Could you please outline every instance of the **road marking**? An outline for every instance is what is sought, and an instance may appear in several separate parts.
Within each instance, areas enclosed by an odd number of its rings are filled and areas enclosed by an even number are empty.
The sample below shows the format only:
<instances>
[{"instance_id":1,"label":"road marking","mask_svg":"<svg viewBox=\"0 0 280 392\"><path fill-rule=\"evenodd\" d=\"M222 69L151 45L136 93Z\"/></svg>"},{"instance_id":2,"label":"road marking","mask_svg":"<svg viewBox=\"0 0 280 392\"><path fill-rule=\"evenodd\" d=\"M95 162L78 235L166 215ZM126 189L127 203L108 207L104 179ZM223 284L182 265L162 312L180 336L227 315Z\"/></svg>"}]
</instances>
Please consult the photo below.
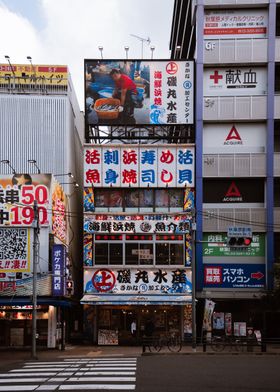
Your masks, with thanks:
<instances>
[{"instance_id":1,"label":"road marking","mask_svg":"<svg viewBox=\"0 0 280 392\"><path fill-rule=\"evenodd\" d=\"M90 384L80 384L76 385L63 385L59 387L59 390L135 390L135 385L131 384L132 385L114 384L94 384L96 385Z\"/></svg>"},{"instance_id":2,"label":"road marking","mask_svg":"<svg viewBox=\"0 0 280 392\"><path fill-rule=\"evenodd\" d=\"M43 385L39 386L39 388L35 390L38 391L49 391L56 390L59 386L60 385L56 385L52 384L54 385Z\"/></svg>"},{"instance_id":3,"label":"road marking","mask_svg":"<svg viewBox=\"0 0 280 392\"><path fill-rule=\"evenodd\" d=\"M27 373L40 372L44 372L44 369L28 369L22 368L24 369L14 369L9 371L9 372L14 373L20 373L18 372ZM63 369L59 369L59 370L55 368L49 368L45 370L48 371L56 371L56 373L60 370L65 370ZM79 369L78 367L77 370Z\"/></svg>"},{"instance_id":4,"label":"road marking","mask_svg":"<svg viewBox=\"0 0 280 392\"><path fill-rule=\"evenodd\" d=\"M24 386L20 385L15 385L17 386L0 386L0 391L6 392L9 391L32 391L36 389L39 385L28 385Z\"/></svg>"},{"instance_id":5,"label":"road marking","mask_svg":"<svg viewBox=\"0 0 280 392\"><path fill-rule=\"evenodd\" d=\"M29 373L10 373L0 374L0 378L9 377L30 377L33 373L31 372ZM53 376L57 374L57 372L43 372L42 375L45 376ZM69 374L71 375L74 373Z\"/></svg>"},{"instance_id":6,"label":"road marking","mask_svg":"<svg viewBox=\"0 0 280 392\"><path fill-rule=\"evenodd\" d=\"M18 379L20 378L13 379L15 378L6 378L0 379L0 383L23 383L30 382L28 383L35 382L44 382L48 379L47 378L43 378L39 377L40 378L35 377L34 379L34 377L29 379L28 378Z\"/></svg>"},{"instance_id":7,"label":"road marking","mask_svg":"<svg viewBox=\"0 0 280 392\"><path fill-rule=\"evenodd\" d=\"M135 375L135 371L129 372L131 371L89 371L87 372L76 372L75 374L76 376L91 375Z\"/></svg>"},{"instance_id":8,"label":"road marking","mask_svg":"<svg viewBox=\"0 0 280 392\"><path fill-rule=\"evenodd\" d=\"M136 377L71 377L66 381L69 382L81 382L79 381L88 382L99 382L97 381L103 382L108 381L115 382L134 382L136 381Z\"/></svg>"}]
</instances>

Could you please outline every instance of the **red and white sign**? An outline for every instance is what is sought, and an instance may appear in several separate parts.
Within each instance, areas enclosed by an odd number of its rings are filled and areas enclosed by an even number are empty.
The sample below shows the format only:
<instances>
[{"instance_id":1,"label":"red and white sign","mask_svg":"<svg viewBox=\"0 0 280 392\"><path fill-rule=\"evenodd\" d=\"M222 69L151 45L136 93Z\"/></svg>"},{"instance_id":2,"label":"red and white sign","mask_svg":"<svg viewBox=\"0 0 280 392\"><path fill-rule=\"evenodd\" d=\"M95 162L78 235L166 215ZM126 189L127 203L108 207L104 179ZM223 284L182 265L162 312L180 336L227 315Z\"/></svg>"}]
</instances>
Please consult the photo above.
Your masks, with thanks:
<instances>
[{"instance_id":1,"label":"red and white sign","mask_svg":"<svg viewBox=\"0 0 280 392\"><path fill-rule=\"evenodd\" d=\"M221 284L222 282L222 267L205 267L204 270L204 282L207 284Z\"/></svg>"},{"instance_id":2,"label":"red and white sign","mask_svg":"<svg viewBox=\"0 0 280 392\"><path fill-rule=\"evenodd\" d=\"M235 182L233 180L225 195L223 199L223 202L242 202L243 200L242 196Z\"/></svg>"},{"instance_id":3,"label":"red and white sign","mask_svg":"<svg viewBox=\"0 0 280 392\"><path fill-rule=\"evenodd\" d=\"M253 67L249 68L245 67L238 67L217 68L206 68L204 71L204 96L237 96L266 95L267 93L267 70L263 67Z\"/></svg>"},{"instance_id":4,"label":"red and white sign","mask_svg":"<svg viewBox=\"0 0 280 392\"><path fill-rule=\"evenodd\" d=\"M203 150L205 154L230 153L264 153L266 149L266 128L265 124L251 123L227 123L225 124L205 124L203 132Z\"/></svg>"},{"instance_id":5,"label":"red and white sign","mask_svg":"<svg viewBox=\"0 0 280 392\"><path fill-rule=\"evenodd\" d=\"M195 187L194 162L194 147L190 147L182 145L178 147L167 145L162 147L152 146L139 147L131 146L124 147L112 146L97 147L93 146L85 147L84 154L84 187L170 187Z\"/></svg>"},{"instance_id":6,"label":"red and white sign","mask_svg":"<svg viewBox=\"0 0 280 392\"><path fill-rule=\"evenodd\" d=\"M224 10L205 10L204 19L204 39L213 38L221 39L234 38L267 38L268 22L268 14L266 10L262 9L230 9Z\"/></svg>"}]
</instances>

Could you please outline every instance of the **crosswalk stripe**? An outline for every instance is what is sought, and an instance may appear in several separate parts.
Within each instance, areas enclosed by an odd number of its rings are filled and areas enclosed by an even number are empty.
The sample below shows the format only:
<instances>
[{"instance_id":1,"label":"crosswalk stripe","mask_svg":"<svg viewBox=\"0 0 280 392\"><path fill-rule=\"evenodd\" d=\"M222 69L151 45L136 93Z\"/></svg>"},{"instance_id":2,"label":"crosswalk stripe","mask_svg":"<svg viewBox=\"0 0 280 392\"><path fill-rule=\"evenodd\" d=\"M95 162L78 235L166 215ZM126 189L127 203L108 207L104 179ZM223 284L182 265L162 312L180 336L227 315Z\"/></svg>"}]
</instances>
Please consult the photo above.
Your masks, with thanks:
<instances>
[{"instance_id":1,"label":"crosswalk stripe","mask_svg":"<svg viewBox=\"0 0 280 392\"><path fill-rule=\"evenodd\" d=\"M58 390L135 390L135 385L131 384L132 385L114 384L87 384L80 384L76 385L61 385Z\"/></svg>"},{"instance_id":2,"label":"crosswalk stripe","mask_svg":"<svg viewBox=\"0 0 280 392\"><path fill-rule=\"evenodd\" d=\"M32 372L28 373L8 373L0 374L0 378L9 377L30 377L32 374ZM57 372L45 372L41 374L44 376L53 376L57 374ZM68 375L72 375L74 373L72 373ZM62 374L61 372L60 374Z\"/></svg>"},{"instance_id":3,"label":"crosswalk stripe","mask_svg":"<svg viewBox=\"0 0 280 392\"><path fill-rule=\"evenodd\" d=\"M121 382L134 382L136 381L136 377L71 377L66 381L69 382L81 382L79 381L88 382L96 382L100 381L102 382L106 381L117 382L123 381Z\"/></svg>"},{"instance_id":4,"label":"crosswalk stripe","mask_svg":"<svg viewBox=\"0 0 280 392\"><path fill-rule=\"evenodd\" d=\"M45 382L47 379L48 378L36 377L29 378L31 379L25 378L21 379L17 378L16 379L12 378L0 379L0 383L18 383L35 382Z\"/></svg>"},{"instance_id":5,"label":"crosswalk stripe","mask_svg":"<svg viewBox=\"0 0 280 392\"><path fill-rule=\"evenodd\" d=\"M131 371L90 371L86 372L75 372L76 376L89 375L135 375L135 371L129 372Z\"/></svg>"},{"instance_id":6,"label":"crosswalk stripe","mask_svg":"<svg viewBox=\"0 0 280 392\"><path fill-rule=\"evenodd\" d=\"M46 361L34 362L26 361L20 369L12 369L5 373L0 373L0 392L48 391L52 392L57 391L73 391L102 390L106 391L113 390L117 391L135 390L136 386L136 380L137 358L124 357L118 358L113 357L107 358L99 357L94 359L90 358L77 359L69 361Z\"/></svg>"},{"instance_id":7,"label":"crosswalk stripe","mask_svg":"<svg viewBox=\"0 0 280 392\"><path fill-rule=\"evenodd\" d=\"M9 391L32 391L36 389L39 385L27 385L23 386L21 385L17 385L15 386L0 386L0 391L6 392Z\"/></svg>"}]
</instances>

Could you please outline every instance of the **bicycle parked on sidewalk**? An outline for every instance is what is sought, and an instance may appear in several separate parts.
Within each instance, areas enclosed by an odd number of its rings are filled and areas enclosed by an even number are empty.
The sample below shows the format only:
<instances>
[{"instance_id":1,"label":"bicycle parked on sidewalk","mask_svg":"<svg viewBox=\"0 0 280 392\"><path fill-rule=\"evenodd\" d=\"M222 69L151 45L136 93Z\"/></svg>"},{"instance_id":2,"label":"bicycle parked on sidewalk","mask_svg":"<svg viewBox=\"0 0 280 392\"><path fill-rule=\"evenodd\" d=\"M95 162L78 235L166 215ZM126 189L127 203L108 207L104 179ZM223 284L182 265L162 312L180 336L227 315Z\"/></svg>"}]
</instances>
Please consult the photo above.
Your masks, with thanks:
<instances>
[{"instance_id":1,"label":"bicycle parked on sidewalk","mask_svg":"<svg viewBox=\"0 0 280 392\"><path fill-rule=\"evenodd\" d=\"M152 353L159 352L161 351L163 347L167 347L170 352L180 352L182 348L182 341L180 337L178 335L174 334L170 334L163 337L154 337L148 345L149 351Z\"/></svg>"},{"instance_id":2,"label":"bicycle parked on sidewalk","mask_svg":"<svg viewBox=\"0 0 280 392\"><path fill-rule=\"evenodd\" d=\"M228 346L229 350L229 351L244 352L246 348L246 341L245 341L240 338L236 338L231 336L213 336L211 340L211 346L212 350L216 352L220 352L224 351Z\"/></svg>"}]
</instances>

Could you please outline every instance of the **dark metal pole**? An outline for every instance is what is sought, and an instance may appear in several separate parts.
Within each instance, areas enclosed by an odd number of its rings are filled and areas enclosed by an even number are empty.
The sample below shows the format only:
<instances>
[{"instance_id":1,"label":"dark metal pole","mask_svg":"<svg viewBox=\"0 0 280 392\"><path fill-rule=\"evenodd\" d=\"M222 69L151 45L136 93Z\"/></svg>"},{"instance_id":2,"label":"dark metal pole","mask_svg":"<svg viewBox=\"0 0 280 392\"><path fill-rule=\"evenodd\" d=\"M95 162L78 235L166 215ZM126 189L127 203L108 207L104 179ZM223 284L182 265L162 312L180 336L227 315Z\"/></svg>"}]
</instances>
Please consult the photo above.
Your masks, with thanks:
<instances>
[{"instance_id":1,"label":"dark metal pole","mask_svg":"<svg viewBox=\"0 0 280 392\"><path fill-rule=\"evenodd\" d=\"M192 227L192 232L191 230L192 236L192 348L195 353L196 351L197 340L196 321L196 270L196 264L195 243L195 229L194 231ZM194 221L195 217L195 214L193 214L193 221ZM192 223L195 227L195 222L193 222Z\"/></svg>"},{"instance_id":2,"label":"dark metal pole","mask_svg":"<svg viewBox=\"0 0 280 392\"><path fill-rule=\"evenodd\" d=\"M36 200L34 202L34 216L33 225L34 229L33 252L33 299L32 322L32 356L31 354L32 359L37 359L36 347L37 327L37 267L39 259L39 240L38 242L39 227L38 204Z\"/></svg>"}]
</instances>

